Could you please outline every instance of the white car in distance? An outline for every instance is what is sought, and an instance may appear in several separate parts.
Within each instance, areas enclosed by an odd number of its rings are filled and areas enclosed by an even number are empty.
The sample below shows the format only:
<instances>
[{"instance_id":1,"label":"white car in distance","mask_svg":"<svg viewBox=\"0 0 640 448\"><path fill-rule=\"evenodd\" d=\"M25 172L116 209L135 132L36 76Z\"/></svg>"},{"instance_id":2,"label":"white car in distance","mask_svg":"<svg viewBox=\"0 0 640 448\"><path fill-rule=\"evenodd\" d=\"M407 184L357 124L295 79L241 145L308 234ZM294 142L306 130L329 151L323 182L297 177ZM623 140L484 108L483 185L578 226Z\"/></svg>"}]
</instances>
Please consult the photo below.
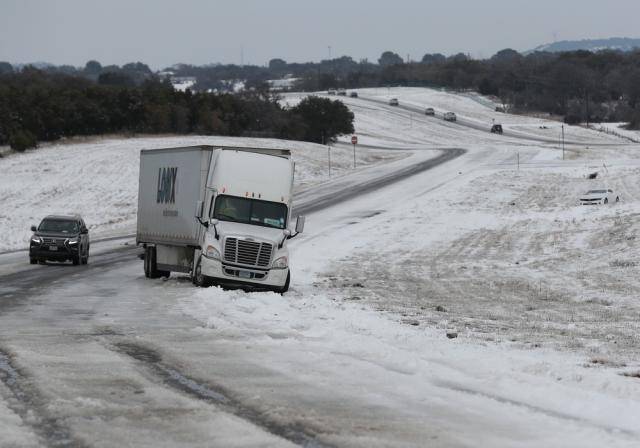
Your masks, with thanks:
<instances>
[{"instance_id":1,"label":"white car in distance","mask_svg":"<svg viewBox=\"0 0 640 448\"><path fill-rule=\"evenodd\" d=\"M446 121L455 122L457 119L456 114L452 112L446 112L445 114L444 112L443 119Z\"/></svg>"},{"instance_id":2,"label":"white car in distance","mask_svg":"<svg viewBox=\"0 0 640 448\"><path fill-rule=\"evenodd\" d=\"M581 196L579 200L581 205L594 205L607 204L611 202L620 202L620 197L610 189L604 189L593 189L588 191Z\"/></svg>"}]
</instances>

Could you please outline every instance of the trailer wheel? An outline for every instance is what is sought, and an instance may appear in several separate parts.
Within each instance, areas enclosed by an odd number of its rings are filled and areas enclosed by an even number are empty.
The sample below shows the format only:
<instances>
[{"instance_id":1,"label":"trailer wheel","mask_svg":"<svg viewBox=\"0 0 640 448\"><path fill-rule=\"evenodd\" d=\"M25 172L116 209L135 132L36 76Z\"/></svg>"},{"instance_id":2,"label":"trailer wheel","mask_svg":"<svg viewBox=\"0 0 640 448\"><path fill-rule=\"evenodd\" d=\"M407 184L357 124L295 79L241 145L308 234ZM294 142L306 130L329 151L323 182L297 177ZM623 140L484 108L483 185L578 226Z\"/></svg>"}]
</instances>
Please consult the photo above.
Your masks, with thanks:
<instances>
[{"instance_id":1,"label":"trailer wheel","mask_svg":"<svg viewBox=\"0 0 640 448\"><path fill-rule=\"evenodd\" d=\"M163 275L164 271L158 271L156 265L156 248L152 246L148 246L145 250L145 276L153 279L158 278Z\"/></svg>"},{"instance_id":2,"label":"trailer wheel","mask_svg":"<svg viewBox=\"0 0 640 448\"><path fill-rule=\"evenodd\" d=\"M146 278L150 278L149 269L149 258L148 247L145 247L144 250L143 260L144 274Z\"/></svg>"}]
</instances>

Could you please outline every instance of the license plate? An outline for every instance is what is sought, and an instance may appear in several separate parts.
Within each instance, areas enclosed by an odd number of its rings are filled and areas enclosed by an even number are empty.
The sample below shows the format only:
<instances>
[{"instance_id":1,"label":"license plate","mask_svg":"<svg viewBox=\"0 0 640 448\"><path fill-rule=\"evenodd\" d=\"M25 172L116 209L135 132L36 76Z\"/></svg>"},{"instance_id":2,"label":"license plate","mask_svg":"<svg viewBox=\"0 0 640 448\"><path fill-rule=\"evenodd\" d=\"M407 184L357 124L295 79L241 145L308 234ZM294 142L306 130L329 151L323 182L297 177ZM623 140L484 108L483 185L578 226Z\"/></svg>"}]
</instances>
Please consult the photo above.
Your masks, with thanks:
<instances>
[{"instance_id":1,"label":"license plate","mask_svg":"<svg viewBox=\"0 0 640 448\"><path fill-rule=\"evenodd\" d=\"M58 251L58 247L56 246L49 246L49 250L52 251Z\"/></svg>"},{"instance_id":2,"label":"license plate","mask_svg":"<svg viewBox=\"0 0 640 448\"><path fill-rule=\"evenodd\" d=\"M249 279L251 278L251 273L247 271L244 271L240 270L239 272L239 276L240 278Z\"/></svg>"}]
</instances>

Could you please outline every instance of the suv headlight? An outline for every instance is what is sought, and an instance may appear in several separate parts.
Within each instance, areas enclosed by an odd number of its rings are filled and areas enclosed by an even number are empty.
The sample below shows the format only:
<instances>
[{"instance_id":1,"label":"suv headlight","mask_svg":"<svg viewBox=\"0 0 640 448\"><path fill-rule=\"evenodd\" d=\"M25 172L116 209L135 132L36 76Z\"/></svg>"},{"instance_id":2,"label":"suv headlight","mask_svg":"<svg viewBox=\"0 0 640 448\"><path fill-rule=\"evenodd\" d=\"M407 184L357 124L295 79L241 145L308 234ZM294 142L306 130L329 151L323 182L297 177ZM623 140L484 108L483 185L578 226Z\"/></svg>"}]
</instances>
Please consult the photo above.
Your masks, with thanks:
<instances>
[{"instance_id":1,"label":"suv headlight","mask_svg":"<svg viewBox=\"0 0 640 448\"><path fill-rule=\"evenodd\" d=\"M31 239L31 244L36 245L38 245L42 244L43 241L42 238L41 238L37 236L32 236Z\"/></svg>"},{"instance_id":2,"label":"suv headlight","mask_svg":"<svg viewBox=\"0 0 640 448\"><path fill-rule=\"evenodd\" d=\"M78 238L67 239L67 244L70 246L74 246L78 244L79 241Z\"/></svg>"},{"instance_id":3,"label":"suv headlight","mask_svg":"<svg viewBox=\"0 0 640 448\"><path fill-rule=\"evenodd\" d=\"M288 257L286 256L282 256L274 261L272 267L275 269L284 269L288 267Z\"/></svg>"},{"instance_id":4,"label":"suv headlight","mask_svg":"<svg viewBox=\"0 0 640 448\"><path fill-rule=\"evenodd\" d=\"M208 245L205 252L205 256L212 259L219 260L220 260L220 253L214 246L210 245Z\"/></svg>"}]
</instances>

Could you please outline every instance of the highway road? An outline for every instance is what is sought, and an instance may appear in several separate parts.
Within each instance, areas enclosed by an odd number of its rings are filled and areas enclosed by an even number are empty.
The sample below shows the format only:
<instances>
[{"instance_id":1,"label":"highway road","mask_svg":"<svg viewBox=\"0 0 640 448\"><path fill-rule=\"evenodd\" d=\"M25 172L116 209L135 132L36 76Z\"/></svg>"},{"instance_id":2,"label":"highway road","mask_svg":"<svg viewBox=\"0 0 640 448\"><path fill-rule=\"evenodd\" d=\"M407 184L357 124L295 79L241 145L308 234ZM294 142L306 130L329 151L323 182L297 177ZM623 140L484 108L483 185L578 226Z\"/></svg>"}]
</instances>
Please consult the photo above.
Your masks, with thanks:
<instances>
[{"instance_id":1,"label":"highway road","mask_svg":"<svg viewBox=\"0 0 640 448\"><path fill-rule=\"evenodd\" d=\"M340 395L327 396L323 388L275 372L259 364L252 365L210 334L195 331L200 324L174 310L167 301L163 281L150 281L143 278L140 252L130 235L93 242L90 263L84 267L65 264L29 265L26 251L0 254L0 419L3 405L22 420L15 430L30 433L36 446L281 446L334 446L332 434L348 432L351 424L365 425L373 421L390 421L397 417L383 409L362 414L363 404ZM465 154L461 148L431 150L414 164L398 164L397 168L378 167L353 178L348 176L302 191L295 199L295 213L315 214L438 167ZM186 277L177 277L177 289L193 287ZM405 431L399 427L385 435L395 441ZM246 388L259 392L260 397L243 395ZM287 390L297 391L288 397Z\"/></svg>"}]
</instances>

